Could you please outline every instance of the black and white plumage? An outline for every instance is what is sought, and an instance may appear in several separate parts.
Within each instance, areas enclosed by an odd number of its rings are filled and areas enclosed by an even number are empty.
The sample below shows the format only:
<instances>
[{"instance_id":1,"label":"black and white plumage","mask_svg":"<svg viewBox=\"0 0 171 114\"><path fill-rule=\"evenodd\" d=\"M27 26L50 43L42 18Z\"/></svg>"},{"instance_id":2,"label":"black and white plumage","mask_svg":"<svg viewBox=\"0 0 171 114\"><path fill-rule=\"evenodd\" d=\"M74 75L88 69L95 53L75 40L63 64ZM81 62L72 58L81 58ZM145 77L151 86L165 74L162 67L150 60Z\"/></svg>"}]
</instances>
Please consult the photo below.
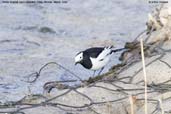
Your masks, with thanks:
<instances>
[{"instance_id":1,"label":"black and white plumage","mask_svg":"<svg viewBox=\"0 0 171 114\"><path fill-rule=\"evenodd\" d=\"M98 73L102 73L101 72L107 63L108 63L113 52L121 51L122 50L126 48L117 49L113 50L112 47L112 46L110 47L95 47L87 49L84 51L79 52L75 57L75 64L76 64L80 63L84 68L96 71L97 70L101 69L102 70Z\"/></svg>"}]
</instances>

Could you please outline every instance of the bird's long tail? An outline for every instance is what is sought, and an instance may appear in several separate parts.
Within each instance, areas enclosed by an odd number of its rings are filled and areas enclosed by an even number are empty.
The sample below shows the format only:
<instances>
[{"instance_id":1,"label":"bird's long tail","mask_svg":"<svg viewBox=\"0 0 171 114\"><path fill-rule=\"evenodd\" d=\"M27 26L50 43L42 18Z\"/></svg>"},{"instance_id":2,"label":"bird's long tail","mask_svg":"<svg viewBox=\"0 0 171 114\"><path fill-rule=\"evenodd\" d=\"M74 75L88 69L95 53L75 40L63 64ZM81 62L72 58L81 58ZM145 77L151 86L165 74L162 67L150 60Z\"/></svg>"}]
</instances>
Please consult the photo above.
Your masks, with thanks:
<instances>
[{"instance_id":1,"label":"bird's long tail","mask_svg":"<svg viewBox=\"0 0 171 114\"><path fill-rule=\"evenodd\" d=\"M121 51L127 49L125 48L118 48L120 49L116 49L112 50L112 53L115 52Z\"/></svg>"}]
</instances>

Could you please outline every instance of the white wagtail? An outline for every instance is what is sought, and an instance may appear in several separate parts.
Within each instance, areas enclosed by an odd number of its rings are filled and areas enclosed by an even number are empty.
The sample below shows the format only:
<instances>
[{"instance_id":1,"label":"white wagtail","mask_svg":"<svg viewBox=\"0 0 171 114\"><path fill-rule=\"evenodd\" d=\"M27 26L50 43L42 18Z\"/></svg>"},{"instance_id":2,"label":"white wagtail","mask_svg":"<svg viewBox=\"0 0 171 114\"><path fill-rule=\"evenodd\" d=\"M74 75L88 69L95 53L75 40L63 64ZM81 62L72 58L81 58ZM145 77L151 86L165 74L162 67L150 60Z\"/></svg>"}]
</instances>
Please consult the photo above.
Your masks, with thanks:
<instances>
[{"instance_id":1,"label":"white wagtail","mask_svg":"<svg viewBox=\"0 0 171 114\"><path fill-rule=\"evenodd\" d=\"M117 52L122 50L126 48L114 49L116 50L112 49L114 47L112 46L109 47L93 47L80 52L75 56L75 65L79 63L80 64L87 69L93 70L94 72L93 76L95 75L95 71L101 69L99 73L98 74L99 76L100 74L104 68L107 63L108 63L113 52Z\"/></svg>"}]
</instances>

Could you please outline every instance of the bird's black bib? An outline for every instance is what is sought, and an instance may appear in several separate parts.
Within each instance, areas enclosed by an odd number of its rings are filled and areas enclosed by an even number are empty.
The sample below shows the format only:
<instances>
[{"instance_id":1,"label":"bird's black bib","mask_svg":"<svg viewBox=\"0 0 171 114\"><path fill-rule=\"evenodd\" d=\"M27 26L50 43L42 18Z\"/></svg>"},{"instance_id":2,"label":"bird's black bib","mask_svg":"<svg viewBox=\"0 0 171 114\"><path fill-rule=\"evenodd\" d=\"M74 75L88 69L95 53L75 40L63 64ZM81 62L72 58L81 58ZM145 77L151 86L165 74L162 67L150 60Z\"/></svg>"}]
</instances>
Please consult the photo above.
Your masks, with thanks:
<instances>
[{"instance_id":1,"label":"bird's black bib","mask_svg":"<svg viewBox=\"0 0 171 114\"><path fill-rule=\"evenodd\" d=\"M83 52L83 60L79 63L82 65L86 68L89 69L91 69L92 65L92 63L89 56Z\"/></svg>"},{"instance_id":2,"label":"bird's black bib","mask_svg":"<svg viewBox=\"0 0 171 114\"><path fill-rule=\"evenodd\" d=\"M92 63L90 59L90 57L93 58L97 58L100 53L105 49L101 47L96 47L94 48L90 48L84 51L83 52L83 59L80 64L82 64L85 68L90 69L91 69L92 65Z\"/></svg>"}]
</instances>

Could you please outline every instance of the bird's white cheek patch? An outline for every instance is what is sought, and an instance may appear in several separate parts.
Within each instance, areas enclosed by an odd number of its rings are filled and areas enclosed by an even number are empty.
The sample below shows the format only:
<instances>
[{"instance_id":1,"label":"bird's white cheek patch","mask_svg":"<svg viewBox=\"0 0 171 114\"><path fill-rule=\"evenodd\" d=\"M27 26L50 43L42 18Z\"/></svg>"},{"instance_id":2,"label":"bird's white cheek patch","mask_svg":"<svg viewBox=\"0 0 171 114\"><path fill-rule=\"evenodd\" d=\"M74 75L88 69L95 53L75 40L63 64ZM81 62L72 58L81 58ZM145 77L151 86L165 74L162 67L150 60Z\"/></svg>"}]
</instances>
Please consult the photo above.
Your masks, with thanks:
<instances>
[{"instance_id":1,"label":"bird's white cheek patch","mask_svg":"<svg viewBox=\"0 0 171 114\"><path fill-rule=\"evenodd\" d=\"M75 58L75 62L80 62L81 61L83 57L83 53L78 54Z\"/></svg>"}]
</instances>

